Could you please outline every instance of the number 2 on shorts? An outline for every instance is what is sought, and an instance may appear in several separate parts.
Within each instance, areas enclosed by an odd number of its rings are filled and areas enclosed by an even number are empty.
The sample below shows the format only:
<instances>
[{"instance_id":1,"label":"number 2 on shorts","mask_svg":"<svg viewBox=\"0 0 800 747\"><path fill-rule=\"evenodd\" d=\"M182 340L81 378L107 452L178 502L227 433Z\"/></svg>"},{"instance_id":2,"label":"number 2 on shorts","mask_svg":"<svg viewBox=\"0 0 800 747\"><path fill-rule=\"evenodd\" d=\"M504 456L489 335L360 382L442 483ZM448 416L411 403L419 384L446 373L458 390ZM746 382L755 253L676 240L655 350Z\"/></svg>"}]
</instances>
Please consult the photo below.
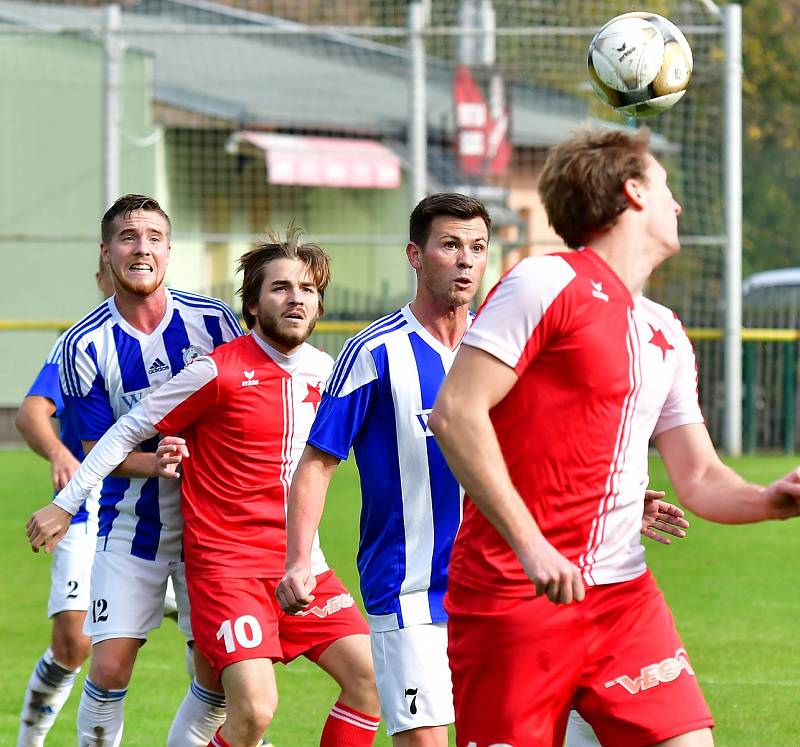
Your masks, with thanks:
<instances>
[{"instance_id":1,"label":"number 2 on shorts","mask_svg":"<svg viewBox=\"0 0 800 747\"><path fill-rule=\"evenodd\" d=\"M236 643L245 648L255 648L261 644L263 636L259 621L253 615L244 615L237 618L232 624L230 619L224 620L216 634L217 640L224 639L226 652L231 653L236 650Z\"/></svg>"}]
</instances>

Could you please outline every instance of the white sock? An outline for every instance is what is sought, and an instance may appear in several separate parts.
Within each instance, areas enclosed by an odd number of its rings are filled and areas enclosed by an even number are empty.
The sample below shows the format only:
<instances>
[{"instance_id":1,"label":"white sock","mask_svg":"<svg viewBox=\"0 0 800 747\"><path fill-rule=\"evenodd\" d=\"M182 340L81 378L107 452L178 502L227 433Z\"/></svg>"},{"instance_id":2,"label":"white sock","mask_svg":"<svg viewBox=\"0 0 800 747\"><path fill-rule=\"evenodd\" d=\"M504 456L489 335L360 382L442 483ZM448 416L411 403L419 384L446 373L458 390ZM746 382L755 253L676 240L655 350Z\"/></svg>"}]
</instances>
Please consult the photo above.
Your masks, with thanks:
<instances>
[{"instance_id":1,"label":"white sock","mask_svg":"<svg viewBox=\"0 0 800 747\"><path fill-rule=\"evenodd\" d=\"M224 694L205 689L193 679L187 694L177 712L171 726L167 741L167 747L207 747L216 731L221 727L225 720L226 712L226 703Z\"/></svg>"},{"instance_id":2,"label":"white sock","mask_svg":"<svg viewBox=\"0 0 800 747\"><path fill-rule=\"evenodd\" d=\"M124 698L128 689L116 690L105 690L94 685L87 677L79 706L77 722L78 730L78 747L117 747L121 744L123 729L123 712Z\"/></svg>"},{"instance_id":3,"label":"white sock","mask_svg":"<svg viewBox=\"0 0 800 747\"><path fill-rule=\"evenodd\" d=\"M43 747L44 740L71 691L78 670L73 671L55 661L52 651L49 647L37 663L28 682L23 709L21 713L17 747Z\"/></svg>"}]
</instances>

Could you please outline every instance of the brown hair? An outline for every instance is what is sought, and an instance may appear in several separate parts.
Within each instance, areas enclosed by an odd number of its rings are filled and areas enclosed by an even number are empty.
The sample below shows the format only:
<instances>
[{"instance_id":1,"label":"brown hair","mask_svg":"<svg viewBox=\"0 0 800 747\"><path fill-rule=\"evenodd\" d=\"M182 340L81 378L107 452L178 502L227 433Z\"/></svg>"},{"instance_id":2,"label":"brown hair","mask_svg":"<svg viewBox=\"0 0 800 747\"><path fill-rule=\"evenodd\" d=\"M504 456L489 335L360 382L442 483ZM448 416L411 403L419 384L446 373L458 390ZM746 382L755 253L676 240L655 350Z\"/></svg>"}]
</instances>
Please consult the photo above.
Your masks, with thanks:
<instances>
[{"instance_id":1,"label":"brown hair","mask_svg":"<svg viewBox=\"0 0 800 747\"><path fill-rule=\"evenodd\" d=\"M461 219L480 218L484 221L487 229L487 237L491 237L491 219L486 208L483 203L476 199L460 193L437 193L428 196L421 200L411 213L409 224L409 239L419 247L423 247L428 238L431 225L434 219L440 216L449 216Z\"/></svg>"},{"instance_id":2,"label":"brown hair","mask_svg":"<svg viewBox=\"0 0 800 747\"><path fill-rule=\"evenodd\" d=\"M125 217L136 211L155 212L161 215L166 221L169 233L171 233L171 222L169 217L154 198L145 195L135 194L127 194L120 197L108 208L101 221L101 238L103 243L109 243L114 233L114 220L121 215Z\"/></svg>"},{"instance_id":3,"label":"brown hair","mask_svg":"<svg viewBox=\"0 0 800 747\"><path fill-rule=\"evenodd\" d=\"M538 189L551 226L570 248L576 248L584 244L591 233L612 227L629 205L622 188L627 179L644 179L646 166L645 156L648 152L650 137L647 129L636 131L586 129L578 132L571 138L555 147L546 160L539 182Z\"/></svg>"},{"instance_id":4,"label":"brown hair","mask_svg":"<svg viewBox=\"0 0 800 747\"><path fill-rule=\"evenodd\" d=\"M269 263L278 259L292 259L302 261L307 267L318 292L320 301L319 308L320 317L323 313L324 292L330 280L330 258L322 248L312 243L298 243L302 229L289 225L286 238L283 242L277 234L269 232L268 241L257 246L240 257L237 270L243 274L242 284L238 291L242 301L242 315L248 329L252 329L255 322L255 317L247 308L258 303L266 268Z\"/></svg>"}]
</instances>

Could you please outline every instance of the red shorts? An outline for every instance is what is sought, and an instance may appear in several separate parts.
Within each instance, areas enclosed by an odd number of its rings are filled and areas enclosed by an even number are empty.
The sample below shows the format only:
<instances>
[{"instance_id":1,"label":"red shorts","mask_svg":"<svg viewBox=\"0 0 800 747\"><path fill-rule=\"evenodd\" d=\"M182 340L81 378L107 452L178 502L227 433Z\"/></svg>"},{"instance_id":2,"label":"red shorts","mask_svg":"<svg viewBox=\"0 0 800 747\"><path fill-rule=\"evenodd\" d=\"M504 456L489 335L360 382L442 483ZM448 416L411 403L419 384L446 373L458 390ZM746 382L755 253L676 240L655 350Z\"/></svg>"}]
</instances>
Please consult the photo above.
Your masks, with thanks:
<instances>
[{"instance_id":1,"label":"red shorts","mask_svg":"<svg viewBox=\"0 0 800 747\"><path fill-rule=\"evenodd\" d=\"M191 621L195 642L218 676L226 666L243 660L265 658L287 663L302 654L316 662L325 649L338 639L355 634L369 634L368 626L348 591L331 570L317 576L314 605L300 615L289 615L281 611L274 595L278 579L253 578L186 579L191 609Z\"/></svg>"},{"instance_id":2,"label":"red shorts","mask_svg":"<svg viewBox=\"0 0 800 747\"><path fill-rule=\"evenodd\" d=\"M589 588L584 602L560 607L541 597L526 599L493 598L451 583L447 604L450 613L448 653L453 679L457 745L483 747L500 743L514 747L546 747L562 744L568 710L572 704L593 727L601 743L641 747L713 725L712 718L666 604L649 571L633 581Z\"/></svg>"}]
</instances>

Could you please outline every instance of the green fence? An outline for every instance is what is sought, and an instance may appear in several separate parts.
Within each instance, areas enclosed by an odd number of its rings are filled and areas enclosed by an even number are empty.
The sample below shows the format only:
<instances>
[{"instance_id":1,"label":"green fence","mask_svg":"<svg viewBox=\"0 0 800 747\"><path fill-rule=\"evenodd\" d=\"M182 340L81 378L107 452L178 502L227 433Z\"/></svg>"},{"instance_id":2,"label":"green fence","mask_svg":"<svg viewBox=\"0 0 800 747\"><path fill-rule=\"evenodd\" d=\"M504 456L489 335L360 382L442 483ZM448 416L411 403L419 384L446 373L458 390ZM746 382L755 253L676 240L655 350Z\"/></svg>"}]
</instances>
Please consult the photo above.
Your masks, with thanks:
<instances>
[{"instance_id":1,"label":"green fence","mask_svg":"<svg viewBox=\"0 0 800 747\"><path fill-rule=\"evenodd\" d=\"M800 331L793 329L772 329L751 328L743 330L743 448L749 453L761 450L793 453L800 439L800 421L796 414L798 403L798 345L800 341ZM700 402L714 443L719 443L725 406L725 394L721 355L722 331L714 328L691 328L686 330L695 347L698 369ZM347 340L367 325L369 321L350 319L327 319L319 322L311 339L314 345L335 357ZM72 324L66 320L50 320L30 321L0 320L0 331L52 331L55 336ZM373 310L372 318L382 315L380 310Z\"/></svg>"}]
</instances>

